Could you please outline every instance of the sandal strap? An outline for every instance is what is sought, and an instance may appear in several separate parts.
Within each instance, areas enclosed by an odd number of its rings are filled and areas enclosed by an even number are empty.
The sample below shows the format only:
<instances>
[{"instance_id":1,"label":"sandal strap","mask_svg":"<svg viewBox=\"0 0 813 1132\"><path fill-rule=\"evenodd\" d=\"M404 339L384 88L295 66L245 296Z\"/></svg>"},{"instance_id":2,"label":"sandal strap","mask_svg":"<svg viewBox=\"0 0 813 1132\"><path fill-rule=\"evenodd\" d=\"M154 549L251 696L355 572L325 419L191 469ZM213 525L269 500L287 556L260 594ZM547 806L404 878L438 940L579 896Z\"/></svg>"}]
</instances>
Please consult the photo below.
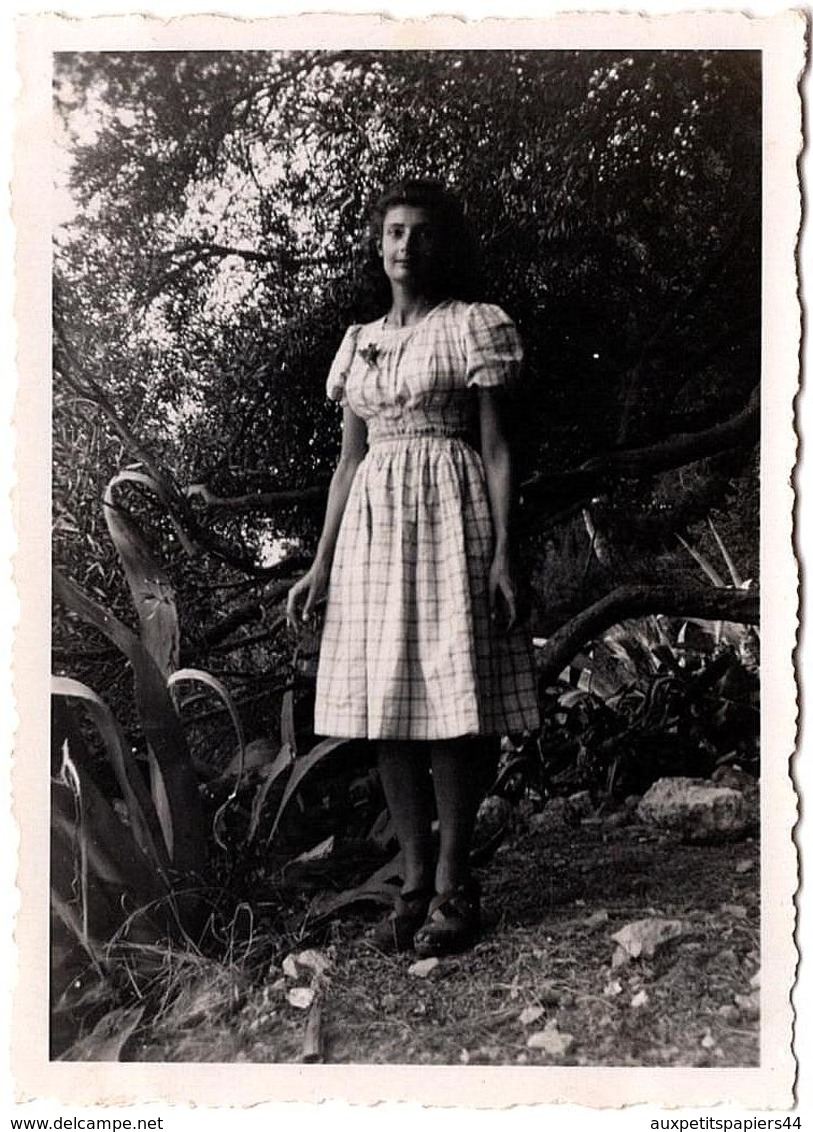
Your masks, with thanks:
<instances>
[{"instance_id":1,"label":"sandal strap","mask_svg":"<svg viewBox=\"0 0 813 1132\"><path fill-rule=\"evenodd\" d=\"M428 914L428 920L436 916L440 919L466 919L479 914L480 895L478 887L470 883L460 886L454 890L438 894L430 902Z\"/></svg>"}]
</instances>

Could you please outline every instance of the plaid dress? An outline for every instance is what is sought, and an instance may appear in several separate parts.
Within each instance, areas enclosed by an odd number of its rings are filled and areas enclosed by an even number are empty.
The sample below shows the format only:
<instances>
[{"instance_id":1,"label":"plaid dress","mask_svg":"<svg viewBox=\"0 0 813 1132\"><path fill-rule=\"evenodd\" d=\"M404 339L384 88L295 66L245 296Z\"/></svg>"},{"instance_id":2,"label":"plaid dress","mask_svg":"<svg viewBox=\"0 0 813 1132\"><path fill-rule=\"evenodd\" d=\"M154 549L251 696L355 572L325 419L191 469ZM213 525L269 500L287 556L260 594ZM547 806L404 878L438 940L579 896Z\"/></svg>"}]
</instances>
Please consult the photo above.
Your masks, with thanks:
<instances>
[{"instance_id":1,"label":"plaid dress","mask_svg":"<svg viewBox=\"0 0 813 1132\"><path fill-rule=\"evenodd\" d=\"M515 327L499 307L447 300L432 309L420 323L402 328L388 327L384 320L349 327L328 375L328 397L346 404L368 425L368 450L355 475L336 542L321 642L315 709L315 732L330 736L425 740L518 732L538 726L538 707L530 642L523 631L501 632L490 619L487 581L493 553L493 532L482 459L468 441L477 426L477 397L471 386L499 386L514 379L523 355Z\"/></svg>"}]
</instances>

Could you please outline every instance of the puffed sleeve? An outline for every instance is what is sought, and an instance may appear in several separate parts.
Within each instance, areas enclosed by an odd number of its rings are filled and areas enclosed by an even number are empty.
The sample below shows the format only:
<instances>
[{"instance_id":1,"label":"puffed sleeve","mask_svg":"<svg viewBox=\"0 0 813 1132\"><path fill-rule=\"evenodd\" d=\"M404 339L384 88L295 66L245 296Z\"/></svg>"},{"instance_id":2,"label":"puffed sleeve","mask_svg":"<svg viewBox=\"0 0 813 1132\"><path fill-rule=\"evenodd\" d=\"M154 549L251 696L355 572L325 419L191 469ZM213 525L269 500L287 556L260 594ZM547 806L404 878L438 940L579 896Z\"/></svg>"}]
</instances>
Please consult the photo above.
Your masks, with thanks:
<instances>
[{"instance_id":1,"label":"puffed sleeve","mask_svg":"<svg viewBox=\"0 0 813 1132\"><path fill-rule=\"evenodd\" d=\"M523 354L522 346L515 324L502 309L496 305L481 303L473 303L468 306L465 316L463 339L466 361L466 386L494 387L512 384L519 375Z\"/></svg>"},{"instance_id":2,"label":"puffed sleeve","mask_svg":"<svg viewBox=\"0 0 813 1132\"><path fill-rule=\"evenodd\" d=\"M350 368L355 354L360 325L351 325L347 330L331 365L326 384L327 395L329 399L340 402L343 406L345 402L345 387Z\"/></svg>"}]
</instances>

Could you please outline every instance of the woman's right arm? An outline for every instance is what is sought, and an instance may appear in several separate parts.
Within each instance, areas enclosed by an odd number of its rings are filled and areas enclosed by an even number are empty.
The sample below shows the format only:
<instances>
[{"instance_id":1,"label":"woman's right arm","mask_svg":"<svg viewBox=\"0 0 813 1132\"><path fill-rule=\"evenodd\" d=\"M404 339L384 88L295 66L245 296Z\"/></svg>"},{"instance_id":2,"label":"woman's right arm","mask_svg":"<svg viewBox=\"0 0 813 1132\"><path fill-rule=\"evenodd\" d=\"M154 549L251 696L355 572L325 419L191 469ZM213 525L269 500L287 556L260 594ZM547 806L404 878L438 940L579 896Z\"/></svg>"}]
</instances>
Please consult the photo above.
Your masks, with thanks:
<instances>
[{"instance_id":1,"label":"woman's right arm","mask_svg":"<svg viewBox=\"0 0 813 1132\"><path fill-rule=\"evenodd\" d=\"M346 405L344 409L341 452L338 464L331 480L324 523L313 565L289 592L287 603L287 616L292 628L299 628L298 604L304 600L301 621L307 621L312 611L326 595L332 561L341 521L356 471L366 451L366 424Z\"/></svg>"}]
</instances>

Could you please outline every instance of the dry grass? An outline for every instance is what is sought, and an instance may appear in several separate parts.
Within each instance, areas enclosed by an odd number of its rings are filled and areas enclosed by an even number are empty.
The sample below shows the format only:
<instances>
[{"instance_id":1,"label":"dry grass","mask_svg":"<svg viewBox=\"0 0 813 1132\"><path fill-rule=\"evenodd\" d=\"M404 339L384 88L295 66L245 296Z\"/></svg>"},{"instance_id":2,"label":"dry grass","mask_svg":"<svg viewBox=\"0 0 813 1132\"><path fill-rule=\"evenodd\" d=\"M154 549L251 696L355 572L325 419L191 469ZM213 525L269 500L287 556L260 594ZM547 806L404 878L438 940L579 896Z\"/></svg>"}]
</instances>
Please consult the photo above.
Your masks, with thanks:
<instances>
[{"instance_id":1,"label":"dry grass","mask_svg":"<svg viewBox=\"0 0 813 1132\"><path fill-rule=\"evenodd\" d=\"M333 963L323 1002L326 1059L332 1063L499 1064L606 1066L748 1066L758 1064L758 1021L734 1004L735 996L748 994L759 963L759 890L757 846L751 842L728 846L684 847L636 826L614 830L599 825L519 836L501 850L483 877L486 926L480 943L468 954L445 959L426 980L408 974L414 956L382 957L366 940L368 923L362 915L334 922L322 947ZM129 1045L128 1057L145 1060L287 1062L300 1061L306 1014L285 1000L292 982L284 978L278 963L251 963L264 941L258 938L230 963L211 964L176 979L163 1007ZM655 915L680 919L685 933L650 959L612 970L613 933L629 921ZM527 1046L529 1034L547 1027L573 1038L567 1053L554 1055ZM531 1006L542 1011L530 1024L520 1017ZM752 861L748 872L737 871L739 861Z\"/></svg>"}]
</instances>

